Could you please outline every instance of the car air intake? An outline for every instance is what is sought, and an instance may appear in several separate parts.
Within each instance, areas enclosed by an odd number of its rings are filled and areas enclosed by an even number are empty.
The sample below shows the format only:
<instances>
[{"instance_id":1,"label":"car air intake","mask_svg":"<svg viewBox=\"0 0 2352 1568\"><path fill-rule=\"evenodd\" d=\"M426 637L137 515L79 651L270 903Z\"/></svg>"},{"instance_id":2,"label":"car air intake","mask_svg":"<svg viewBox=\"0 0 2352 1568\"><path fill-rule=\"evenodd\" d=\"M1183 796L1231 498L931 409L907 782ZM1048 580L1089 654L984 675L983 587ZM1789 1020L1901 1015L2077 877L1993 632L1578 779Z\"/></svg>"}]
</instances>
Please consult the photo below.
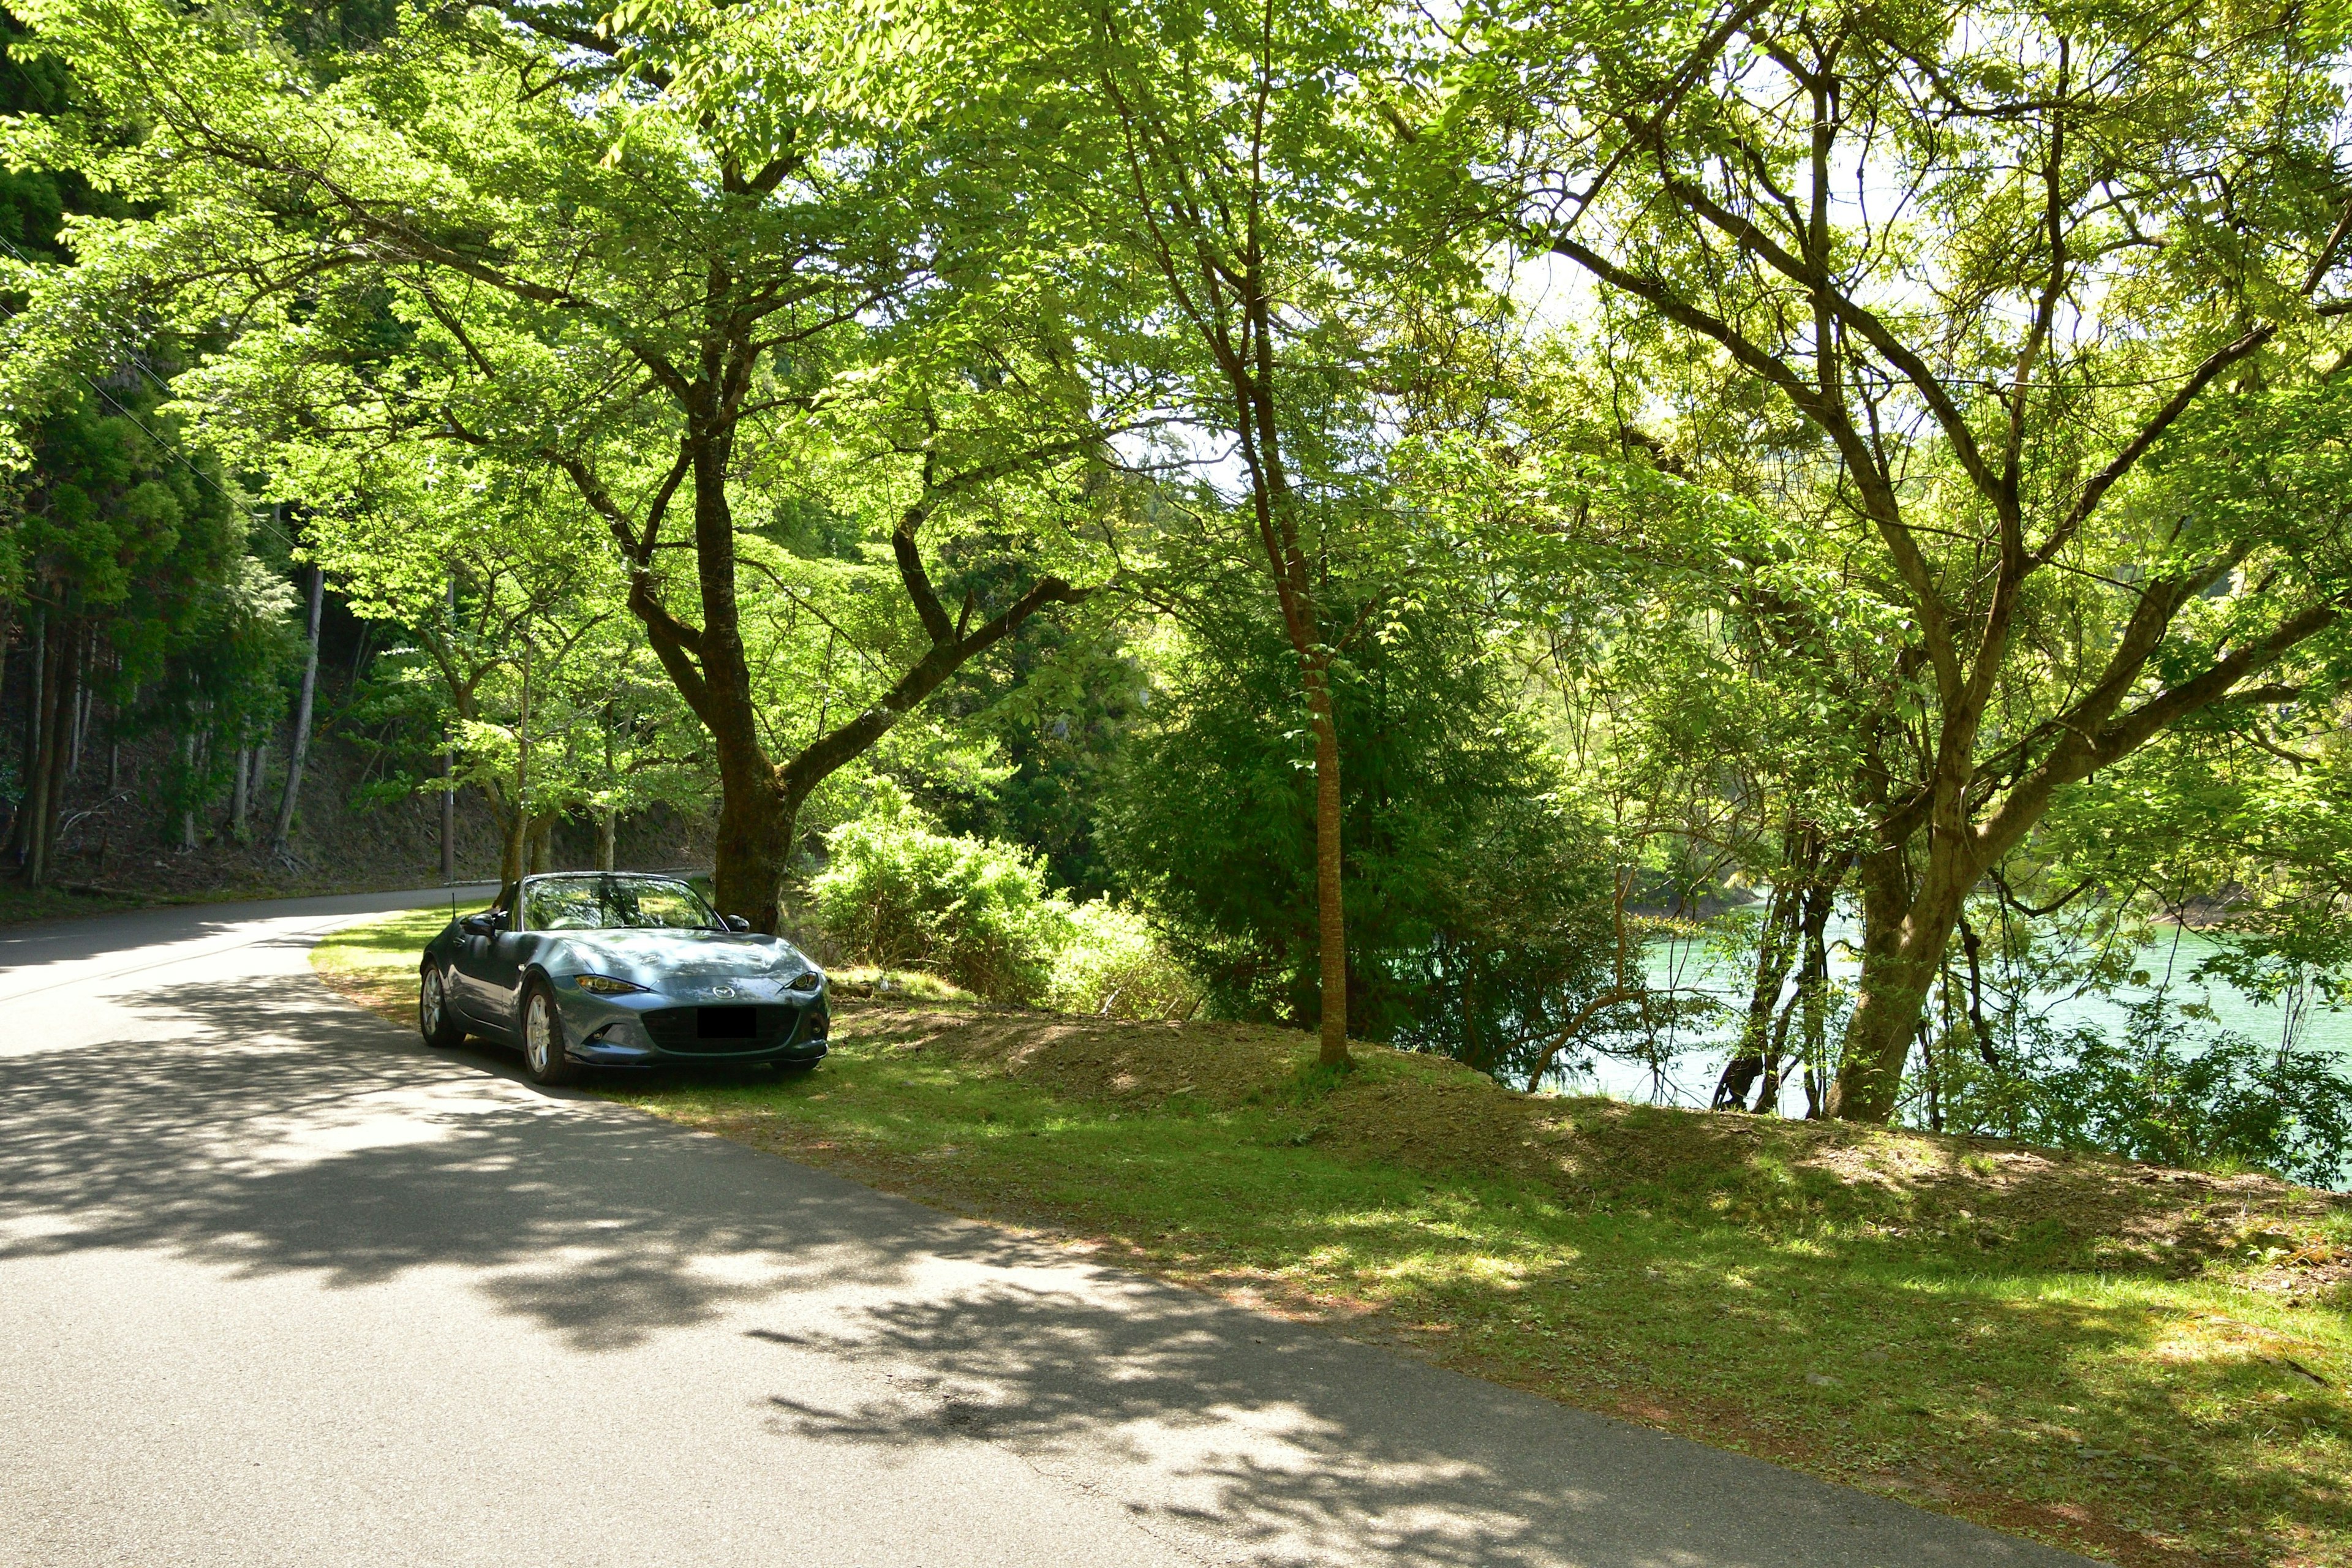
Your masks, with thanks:
<instances>
[{"instance_id":1,"label":"car air intake","mask_svg":"<svg viewBox=\"0 0 2352 1568\"><path fill-rule=\"evenodd\" d=\"M786 1005L761 1006L732 1006L679 1007L650 1010L640 1016L654 1043L664 1051L675 1054L728 1055L766 1050L792 1042L795 1037L816 1038L824 1035L822 1015L801 1032L808 1010Z\"/></svg>"}]
</instances>

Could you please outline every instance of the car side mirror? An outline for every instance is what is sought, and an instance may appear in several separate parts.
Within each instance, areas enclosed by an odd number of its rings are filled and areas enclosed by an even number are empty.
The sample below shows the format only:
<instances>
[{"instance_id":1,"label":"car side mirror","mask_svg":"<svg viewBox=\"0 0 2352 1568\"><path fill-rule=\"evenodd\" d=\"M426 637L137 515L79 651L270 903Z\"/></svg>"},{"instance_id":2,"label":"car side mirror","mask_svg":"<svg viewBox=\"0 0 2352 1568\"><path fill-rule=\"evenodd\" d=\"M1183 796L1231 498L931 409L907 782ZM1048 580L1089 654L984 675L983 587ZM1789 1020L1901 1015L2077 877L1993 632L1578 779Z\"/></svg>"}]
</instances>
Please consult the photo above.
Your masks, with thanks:
<instances>
[{"instance_id":1,"label":"car side mirror","mask_svg":"<svg viewBox=\"0 0 2352 1568\"><path fill-rule=\"evenodd\" d=\"M496 915L487 912L478 912L463 917L459 922L459 930L467 936L487 937L495 934L497 928Z\"/></svg>"},{"instance_id":2,"label":"car side mirror","mask_svg":"<svg viewBox=\"0 0 2352 1568\"><path fill-rule=\"evenodd\" d=\"M751 923L746 918L734 915L722 916L726 928L731 932L747 932L751 931Z\"/></svg>"}]
</instances>

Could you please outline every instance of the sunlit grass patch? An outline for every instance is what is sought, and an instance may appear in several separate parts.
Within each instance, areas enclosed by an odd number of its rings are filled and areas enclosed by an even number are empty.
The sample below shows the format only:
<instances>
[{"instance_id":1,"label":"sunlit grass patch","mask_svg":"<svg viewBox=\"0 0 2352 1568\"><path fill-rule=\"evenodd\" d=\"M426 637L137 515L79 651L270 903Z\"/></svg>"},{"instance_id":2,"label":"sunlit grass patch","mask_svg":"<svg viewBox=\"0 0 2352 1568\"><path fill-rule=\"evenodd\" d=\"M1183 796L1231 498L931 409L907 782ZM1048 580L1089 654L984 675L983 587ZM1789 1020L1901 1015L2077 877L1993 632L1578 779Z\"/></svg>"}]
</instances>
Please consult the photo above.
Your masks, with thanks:
<instances>
[{"instance_id":1,"label":"sunlit grass patch","mask_svg":"<svg viewBox=\"0 0 2352 1568\"><path fill-rule=\"evenodd\" d=\"M405 911L362 922L328 934L311 950L312 968L346 996L400 1022L413 1022L420 957L424 947L452 918L448 907ZM458 912L471 912L472 904L460 904Z\"/></svg>"}]
</instances>

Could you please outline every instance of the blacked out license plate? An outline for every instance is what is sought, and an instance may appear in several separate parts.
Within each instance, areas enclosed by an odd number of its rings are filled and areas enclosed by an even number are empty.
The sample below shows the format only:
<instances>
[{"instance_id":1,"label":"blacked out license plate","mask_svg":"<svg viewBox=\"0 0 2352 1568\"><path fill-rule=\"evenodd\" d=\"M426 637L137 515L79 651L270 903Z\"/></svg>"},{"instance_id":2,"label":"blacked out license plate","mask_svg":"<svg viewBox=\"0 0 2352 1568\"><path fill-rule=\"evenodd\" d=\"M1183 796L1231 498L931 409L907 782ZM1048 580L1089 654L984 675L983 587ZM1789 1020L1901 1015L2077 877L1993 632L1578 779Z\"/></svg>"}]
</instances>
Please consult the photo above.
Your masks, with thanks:
<instances>
[{"instance_id":1,"label":"blacked out license plate","mask_svg":"<svg viewBox=\"0 0 2352 1568\"><path fill-rule=\"evenodd\" d=\"M757 1010L750 1007L702 1007L698 1010L698 1037L702 1039L754 1039L757 1034Z\"/></svg>"}]
</instances>

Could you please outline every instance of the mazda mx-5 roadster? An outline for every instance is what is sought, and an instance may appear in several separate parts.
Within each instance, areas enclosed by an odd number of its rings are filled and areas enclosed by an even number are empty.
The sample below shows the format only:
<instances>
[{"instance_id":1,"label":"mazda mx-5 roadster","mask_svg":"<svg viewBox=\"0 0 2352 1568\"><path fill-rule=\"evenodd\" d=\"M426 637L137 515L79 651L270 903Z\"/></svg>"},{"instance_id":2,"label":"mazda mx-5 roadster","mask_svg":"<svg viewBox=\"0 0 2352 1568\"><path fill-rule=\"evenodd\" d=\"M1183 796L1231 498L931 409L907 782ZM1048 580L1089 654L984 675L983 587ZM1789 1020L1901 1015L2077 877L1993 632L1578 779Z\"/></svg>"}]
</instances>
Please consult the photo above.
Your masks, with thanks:
<instances>
[{"instance_id":1,"label":"mazda mx-5 roadster","mask_svg":"<svg viewBox=\"0 0 2352 1568\"><path fill-rule=\"evenodd\" d=\"M826 1054L829 1017L824 973L785 940L750 932L747 921L717 914L691 885L674 878L635 873L565 873L530 877L505 885L490 910L455 919L426 945L421 963L418 1020L424 1039L435 1047L454 1047L473 1033L520 1047L530 1077L541 1084L565 1083L584 1065L772 1064L787 1069L812 1066Z\"/></svg>"}]
</instances>

